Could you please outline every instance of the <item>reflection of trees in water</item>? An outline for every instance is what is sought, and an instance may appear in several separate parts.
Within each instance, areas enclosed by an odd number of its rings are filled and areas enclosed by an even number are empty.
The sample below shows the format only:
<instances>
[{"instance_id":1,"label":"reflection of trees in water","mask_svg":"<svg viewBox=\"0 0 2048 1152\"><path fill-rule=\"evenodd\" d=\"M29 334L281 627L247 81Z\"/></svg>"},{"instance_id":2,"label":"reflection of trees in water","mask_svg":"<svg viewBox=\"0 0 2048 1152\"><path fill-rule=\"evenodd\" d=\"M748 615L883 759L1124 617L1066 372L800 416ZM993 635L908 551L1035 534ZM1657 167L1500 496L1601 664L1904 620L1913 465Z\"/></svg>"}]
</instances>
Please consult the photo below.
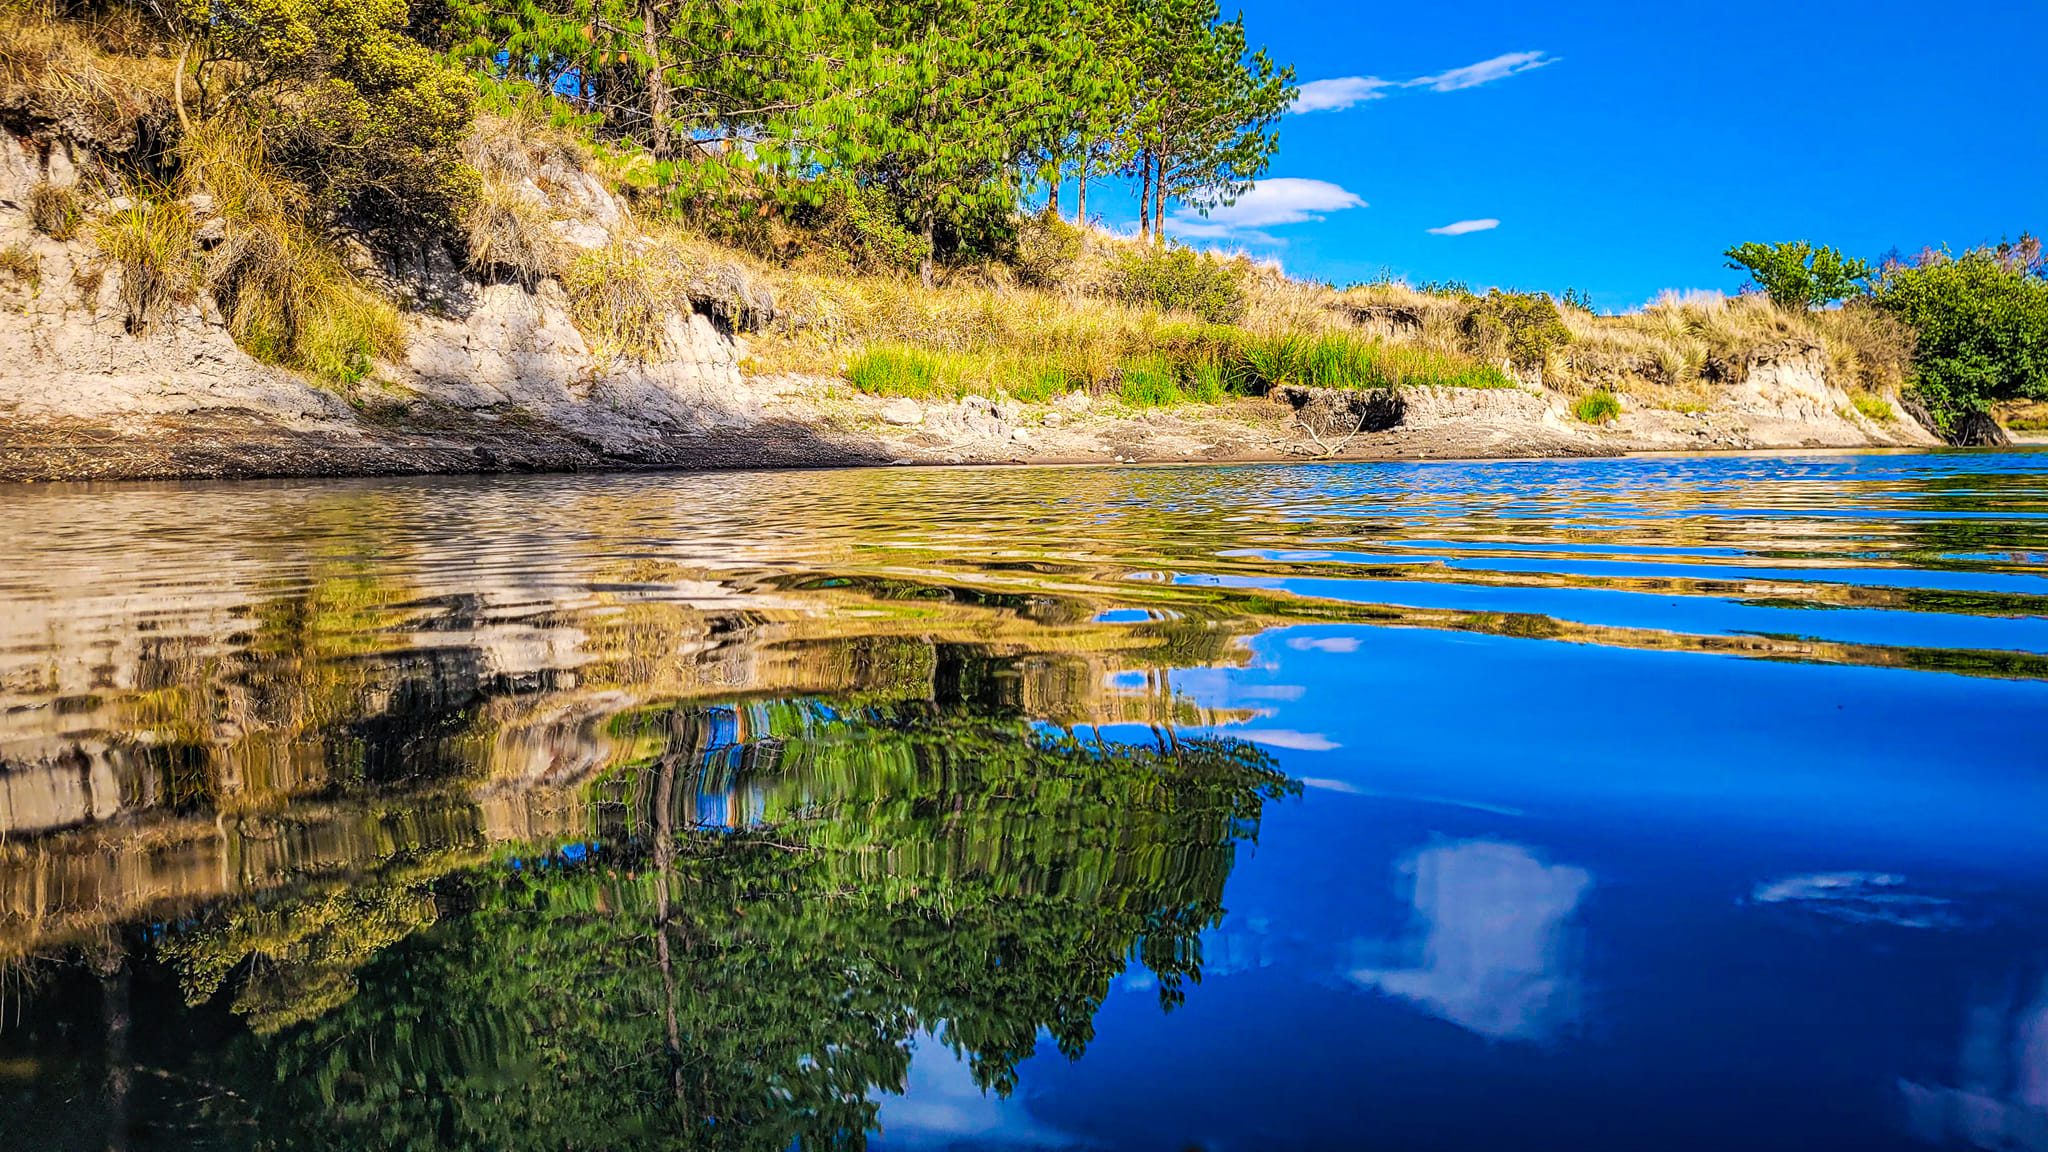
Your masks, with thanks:
<instances>
[{"instance_id":1,"label":"reflection of trees in water","mask_svg":"<svg viewBox=\"0 0 2048 1152\"><path fill-rule=\"evenodd\" d=\"M648 708L615 717L615 734L638 752L592 784L589 842L442 875L464 859L417 854L348 883L223 909L173 932L155 951L190 994L215 999L158 1027L150 1059L167 1065L129 1090L156 1094L145 1113L214 1137L247 1134L298 1147L859 1146L874 1118L873 1092L902 1089L912 1039L927 1029L969 1062L979 1085L1006 1092L1043 1031L1068 1056L1082 1052L1111 979L1135 958L1156 974L1169 1004L1200 974L1199 933L1216 922L1238 842L1255 836L1264 803L1293 787L1254 746L1203 740L1142 747L1078 740L1003 711L924 704L844 708L792 702L736 708ZM167 1034L206 1028L226 1004L253 1023L218 1045L166 1046Z\"/></svg>"}]
</instances>

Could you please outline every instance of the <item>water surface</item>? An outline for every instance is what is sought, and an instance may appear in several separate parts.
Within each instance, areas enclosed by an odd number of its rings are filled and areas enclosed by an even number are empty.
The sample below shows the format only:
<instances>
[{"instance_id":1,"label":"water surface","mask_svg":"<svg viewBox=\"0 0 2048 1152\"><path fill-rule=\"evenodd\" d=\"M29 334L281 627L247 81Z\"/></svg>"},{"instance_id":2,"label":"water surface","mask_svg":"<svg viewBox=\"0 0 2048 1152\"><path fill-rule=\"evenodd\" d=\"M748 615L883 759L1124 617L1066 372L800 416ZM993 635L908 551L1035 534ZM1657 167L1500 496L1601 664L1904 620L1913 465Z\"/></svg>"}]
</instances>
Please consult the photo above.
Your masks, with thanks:
<instances>
[{"instance_id":1,"label":"water surface","mask_svg":"<svg viewBox=\"0 0 2048 1152\"><path fill-rule=\"evenodd\" d=\"M0 1136L12 1148L1417 1148L2048 1148L2048 454L2019 451L1275 467L980 470L27 487L0 499Z\"/></svg>"}]
</instances>

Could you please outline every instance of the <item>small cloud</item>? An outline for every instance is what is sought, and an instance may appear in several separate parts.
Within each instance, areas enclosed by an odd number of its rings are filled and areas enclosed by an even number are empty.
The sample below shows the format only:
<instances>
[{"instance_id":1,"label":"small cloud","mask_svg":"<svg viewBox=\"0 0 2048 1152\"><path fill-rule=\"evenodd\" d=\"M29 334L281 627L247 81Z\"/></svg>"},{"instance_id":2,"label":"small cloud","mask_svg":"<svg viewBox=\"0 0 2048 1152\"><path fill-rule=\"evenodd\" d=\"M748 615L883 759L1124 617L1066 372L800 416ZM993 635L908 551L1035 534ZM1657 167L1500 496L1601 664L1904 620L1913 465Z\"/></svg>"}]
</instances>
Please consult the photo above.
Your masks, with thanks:
<instances>
[{"instance_id":1,"label":"small cloud","mask_svg":"<svg viewBox=\"0 0 2048 1152\"><path fill-rule=\"evenodd\" d=\"M1377 76L1350 76L1310 81L1301 85L1296 99L1290 110L1297 113L1344 110L1365 102L1385 98L1391 89L1421 88L1434 92L1452 92L1476 87L1556 63L1557 59L1541 51L1524 51L1505 54L1472 64L1403 81L1388 80Z\"/></svg>"},{"instance_id":2,"label":"small cloud","mask_svg":"<svg viewBox=\"0 0 2048 1152\"><path fill-rule=\"evenodd\" d=\"M1360 642L1357 637L1297 637L1288 641L1288 647L1300 651L1314 651L1338 654L1354 653L1360 649Z\"/></svg>"},{"instance_id":3,"label":"small cloud","mask_svg":"<svg viewBox=\"0 0 2048 1152\"><path fill-rule=\"evenodd\" d=\"M1401 83L1370 76L1354 76L1312 81L1302 84L1291 110L1298 113L1308 113L1346 109L1366 101L1384 98L1384 89L1401 87Z\"/></svg>"},{"instance_id":4,"label":"small cloud","mask_svg":"<svg viewBox=\"0 0 2048 1152\"><path fill-rule=\"evenodd\" d=\"M1166 227L1180 237L1199 239L1232 239L1248 242L1280 242L1262 229L1274 226L1320 221L1326 213L1368 206L1362 198L1338 185L1322 180L1282 177L1260 181L1230 205L1211 208L1205 216L1193 209L1181 208L1166 220Z\"/></svg>"},{"instance_id":5,"label":"small cloud","mask_svg":"<svg viewBox=\"0 0 2048 1152\"><path fill-rule=\"evenodd\" d=\"M1444 226L1427 229L1430 234L1445 236L1457 236L1496 229L1500 224L1499 219L1489 218L1458 221Z\"/></svg>"},{"instance_id":6,"label":"small cloud","mask_svg":"<svg viewBox=\"0 0 2048 1152\"><path fill-rule=\"evenodd\" d=\"M1547 66L1558 61L1541 51L1527 51L1506 54L1431 76L1419 77L1406 83L1406 87L1426 87L1433 92L1447 92L1467 89Z\"/></svg>"},{"instance_id":7,"label":"small cloud","mask_svg":"<svg viewBox=\"0 0 2048 1152\"><path fill-rule=\"evenodd\" d=\"M1290 730L1240 730L1227 733L1238 739L1261 745L1297 751L1327 751L1339 749L1341 745L1318 733L1306 733Z\"/></svg>"},{"instance_id":8,"label":"small cloud","mask_svg":"<svg viewBox=\"0 0 2048 1152\"><path fill-rule=\"evenodd\" d=\"M1350 795L1362 795L1362 790L1355 785L1341 780L1325 778L1306 777L1299 780L1304 788Z\"/></svg>"}]
</instances>

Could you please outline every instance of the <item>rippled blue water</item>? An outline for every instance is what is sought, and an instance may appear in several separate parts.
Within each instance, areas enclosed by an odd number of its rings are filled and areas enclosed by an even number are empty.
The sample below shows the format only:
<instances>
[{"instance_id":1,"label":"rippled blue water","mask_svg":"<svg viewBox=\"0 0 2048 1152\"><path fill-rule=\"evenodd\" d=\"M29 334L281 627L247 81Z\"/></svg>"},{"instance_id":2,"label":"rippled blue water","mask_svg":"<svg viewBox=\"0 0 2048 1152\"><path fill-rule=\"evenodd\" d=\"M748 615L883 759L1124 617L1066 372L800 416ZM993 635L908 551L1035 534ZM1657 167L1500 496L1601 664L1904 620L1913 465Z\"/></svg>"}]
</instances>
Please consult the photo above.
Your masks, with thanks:
<instances>
[{"instance_id":1,"label":"rippled blue water","mask_svg":"<svg viewBox=\"0 0 2048 1152\"><path fill-rule=\"evenodd\" d=\"M2012 451L1445 464L429 480L17 489L0 498L0 944L0 1129L10 1147L782 1147L2043 1149L2048 1132L2048 453Z\"/></svg>"}]
</instances>

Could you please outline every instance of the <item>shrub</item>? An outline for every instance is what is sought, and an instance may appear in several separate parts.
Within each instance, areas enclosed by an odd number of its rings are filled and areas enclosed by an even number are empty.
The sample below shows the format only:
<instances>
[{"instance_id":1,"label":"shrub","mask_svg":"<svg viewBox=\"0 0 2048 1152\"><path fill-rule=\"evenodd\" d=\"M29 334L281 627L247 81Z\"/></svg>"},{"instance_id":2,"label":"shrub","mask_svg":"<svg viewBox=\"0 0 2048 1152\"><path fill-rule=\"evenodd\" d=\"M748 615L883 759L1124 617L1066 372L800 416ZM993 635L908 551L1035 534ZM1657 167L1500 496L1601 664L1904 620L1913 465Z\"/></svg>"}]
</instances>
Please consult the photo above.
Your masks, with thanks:
<instances>
[{"instance_id":1,"label":"shrub","mask_svg":"<svg viewBox=\"0 0 2048 1152\"><path fill-rule=\"evenodd\" d=\"M1894 265L1885 270L1874 291L1874 304L1911 326L1917 339L1913 389L1944 432L1953 433L1967 415L1987 412L1994 401L2017 398L2048 398L2048 280L1992 250L1979 249L1957 257L1934 253L1915 266Z\"/></svg>"},{"instance_id":2,"label":"shrub","mask_svg":"<svg viewBox=\"0 0 2048 1152\"><path fill-rule=\"evenodd\" d=\"M164 319L174 306L194 301L200 285L200 269L195 250L197 224L184 202L136 197L130 204L104 216L91 228L91 237L102 258L117 268L121 275L119 292L125 315L125 328L132 334L142 335Z\"/></svg>"},{"instance_id":3,"label":"shrub","mask_svg":"<svg viewBox=\"0 0 2048 1152\"><path fill-rule=\"evenodd\" d=\"M452 234L465 206L476 198L475 173L461 160L460 146L474 112L477 86L466 72L410 36L407 4L397 0L186 0L176 7L201 56L188 95L212 112L232 109L256 119L273 144L272 159L282 171L305 184L328 208L345 214L368 234L400 243ZM220 76L215 90L199 81Z\"/></svg>"},{"instance_id":4,"label":"shrub","mask_svg":"<svg viewBox=\"0 0 2048 1152\"><path fill-rule=\"evenodd\" d=\"M1186 313L1216 324L1236 323L1244 311L1244 292L1238 266L1182 246L1123 251L1115 258L1110 269L1109 292L1115 299L1130 305L1155 307L1165 311Z\"/></svg>"},{"instance_id":5,"label":"shrub","mask_svg":"<svg viewBox=\"0 0 2048 1152\"><path fill-rule=\"evenodd\" d=\"M644 361L654 358L666 347L668 321L677 308L681 292L678 272L664 251L651 243L620 235L604 248L581 253L562 277L572 315L580 331L591 340L593 352L601 358L622 357Z\"/></svg>"},{"instance_id":6,"label":"shrub","mask_svg":"<svg viewBox=\"0 0 2048 1152\"><path fill-rule=\"evenodd\" d=\"M1542 370L1552 351L1569 344L1572 337L1554 301L1546 295L1533 293L1506 293L1494 288L1477 300L1461 325L1469 347L1477 356L1490 362L1507 361L1520 370Z\"/></svg>"},{"instance_id":7,"label":"shrub","mask_svg":"<svg viewBox=\"0 0 2048 1152\"><path fill-rule=\"evenodd\" d=\"M1020 282L1028 286L1043 288L1056 286L1064 280L1080 255L1082 236L1080 229L1062 220L1049 208L1044 212L1029 215L1020 220L1010 254L1010 262Z\"/></svg>"},{"instance_id":8,"label":"shrub","mask_svg":"<svg viewBox=\"0 0 2048 1152\"><path fill-rule=\"evenodd\" d=\"M1725 251L1729 268L1748 271L1755 283L1779 306L1803 309L1842 298L1856 291L1857 284L1871 276L1872 268L1860 259L1846 258L1835 249L1801 241L1776 244L1744 243Z\"/></svg>"},{"instance_id":9,"label":"shrub","mask_svg":"<svg viewBox=\"0 0 2048 1152\"><path fill-rule=\"evenodd\" d=\"M31 188L28 205L29 217L32 227L55 240L66 241L77 235L84 221L83 200L75 186L59 186L44 179Z\"/></svg>"},{"instance_id":10,"label":"shrub","mask_svg":"<svg viewBox=\"0 0 2048 1152\"><path fill-rule=\"evenodd\" d=\"M1579 398L1572 407L1573 416L1582 422L1589 424L1603 424L1611 421L1622 414L1621 402L1613 393L1602 390L1592 392Z\"/></svg>"}]
</instances>

